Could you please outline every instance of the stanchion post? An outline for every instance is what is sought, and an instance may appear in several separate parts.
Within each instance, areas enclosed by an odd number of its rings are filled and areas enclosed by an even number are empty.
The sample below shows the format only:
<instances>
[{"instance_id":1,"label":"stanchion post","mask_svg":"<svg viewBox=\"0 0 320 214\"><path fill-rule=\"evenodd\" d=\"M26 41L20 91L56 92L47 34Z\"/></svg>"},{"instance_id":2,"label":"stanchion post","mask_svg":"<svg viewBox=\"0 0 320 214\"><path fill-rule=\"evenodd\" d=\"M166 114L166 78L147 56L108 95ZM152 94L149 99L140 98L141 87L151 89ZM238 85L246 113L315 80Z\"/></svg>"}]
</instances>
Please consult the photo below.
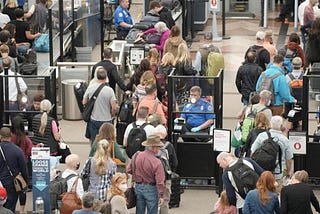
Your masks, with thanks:
<instances>
[{"instance_id":1,"label":"stanchion post","mask_svg":"<svg viewBox=\"0 0 320 214\"><path fill-rule=\"evenodd\" d=\"M294 28L296 33L298 30L297 24L298 20L296 19L298 19L297 14L298 16L298 0L295 0L294 5Z\"/></svg>"},{"instance_id":2,"label":"stanchion post","mask_svg":"<svg viewBox=\"0 0 320 214\"><path fill-rule=\"evenodd\" d=\"M226 22L225 24L225 0L221 0L222 2L222 38L225 39L229 39L232 37L228 36L227 37L225 30L226 32L225 26Z\"/></svg>"},{"instance_id":3,"label":"stanchion post","mask_svg":"<svg viewBox=\"0 0 320 214\"><path fill-rule=\"evenodd\" d=\"M268 6L267 7L268 0L264 0L264 14L263 27L266 28L267 28L267 18L268 12L267 14Z\"/></svg>"},{"instance_id":4,"label":"stanchion post","mask_svg":"<svg viewBox=\"0 0 320 214\"><path fill-rule=\"evenodd\" d=\"M217 27L217 20L216 13L219 11L220 7L219 0L210 0L210 10L211 10L213 14L212 19L212 40L213 42L217 42L223 40L221 39L223 38L218 36Z\"/></svg>"}]
</instances>

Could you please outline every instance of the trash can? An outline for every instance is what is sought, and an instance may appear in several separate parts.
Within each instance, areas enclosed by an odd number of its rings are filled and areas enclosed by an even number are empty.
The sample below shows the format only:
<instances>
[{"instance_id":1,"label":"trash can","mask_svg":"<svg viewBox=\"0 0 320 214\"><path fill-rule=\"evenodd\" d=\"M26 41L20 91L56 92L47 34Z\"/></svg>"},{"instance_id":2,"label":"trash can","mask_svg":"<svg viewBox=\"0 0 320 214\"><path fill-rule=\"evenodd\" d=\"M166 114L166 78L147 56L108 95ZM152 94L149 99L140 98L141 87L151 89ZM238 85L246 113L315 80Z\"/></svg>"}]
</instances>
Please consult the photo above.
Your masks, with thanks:
<instances>
[{"instance_id":1,"label":"trash can","mask_svg":"<svg viewBox=\"0 0 320 214\"><path fill-rule=\"evenodd\" d=\"M82 119L82 115L79 109L76 97L74 93L74 85L75 85L80 82L85 82L84 80L78 79L70 79L66 80L63 80L62 83L62 115L63 119L68 120L80 120Z\"/></svg>"}]
</instances>

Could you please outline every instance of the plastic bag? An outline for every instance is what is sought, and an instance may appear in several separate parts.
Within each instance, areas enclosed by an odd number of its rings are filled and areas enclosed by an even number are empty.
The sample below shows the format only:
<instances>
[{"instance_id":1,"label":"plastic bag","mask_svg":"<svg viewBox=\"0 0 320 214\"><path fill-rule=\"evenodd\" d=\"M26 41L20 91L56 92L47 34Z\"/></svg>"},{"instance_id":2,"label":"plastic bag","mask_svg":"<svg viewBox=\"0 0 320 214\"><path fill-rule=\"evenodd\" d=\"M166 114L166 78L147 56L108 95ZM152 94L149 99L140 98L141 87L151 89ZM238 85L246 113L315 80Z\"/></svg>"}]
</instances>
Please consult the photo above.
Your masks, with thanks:
<instances>
[{"instance_id":1,"label":"plastic bag","mask_svg":"<svg viewBox=\"0 0 320 214\"><path fill-rule=\"evenodd\" d=\"M38 52L49 52L50 49L49 44L49 35L47 34L41 34L41 36L35 39L34 43L34 47L33 48Z\"/></svg>"}]
</instances>

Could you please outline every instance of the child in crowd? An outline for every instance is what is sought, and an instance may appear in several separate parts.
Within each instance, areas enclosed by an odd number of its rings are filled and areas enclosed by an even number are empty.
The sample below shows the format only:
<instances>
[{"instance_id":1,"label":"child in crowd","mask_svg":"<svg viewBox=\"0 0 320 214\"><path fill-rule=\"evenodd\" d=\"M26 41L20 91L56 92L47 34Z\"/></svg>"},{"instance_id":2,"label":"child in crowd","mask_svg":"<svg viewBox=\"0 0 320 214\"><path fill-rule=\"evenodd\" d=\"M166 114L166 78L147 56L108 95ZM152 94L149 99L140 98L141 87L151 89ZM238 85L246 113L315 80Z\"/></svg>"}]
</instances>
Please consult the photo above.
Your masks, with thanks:
<instances>
[{"instance_id":1,"label":"child in crowd","mask_svg":"<svg viewBox=\"0 0 320 214\"><path fill-rule=\"evenodd\" d=\"M220 197L216 203L214 209L215 213L222 214L236 214L237 212L236 206L230 205L230 203L227 196L226 191L222 191Z\"/></svg>"}]
</instances>

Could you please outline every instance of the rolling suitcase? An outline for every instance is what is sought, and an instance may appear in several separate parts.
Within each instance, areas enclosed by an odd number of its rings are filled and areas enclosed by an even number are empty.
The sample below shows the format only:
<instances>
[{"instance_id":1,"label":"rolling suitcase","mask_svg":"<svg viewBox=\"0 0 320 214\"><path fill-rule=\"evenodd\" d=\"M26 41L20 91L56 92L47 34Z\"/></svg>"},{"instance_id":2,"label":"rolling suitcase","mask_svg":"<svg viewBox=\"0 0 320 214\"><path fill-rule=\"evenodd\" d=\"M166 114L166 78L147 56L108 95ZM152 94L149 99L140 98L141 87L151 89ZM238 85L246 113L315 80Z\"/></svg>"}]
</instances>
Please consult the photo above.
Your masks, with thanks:
<instances>
[{"instance_id":1,"label":"rolling suitcase","mask_svg":"<svg viewBox=\"0 0 320 214\"><path fill-rule=\"evenodd\" d=\"M169 208L173 208L178 207L180 206L181 194L183 193L183 189L181 187L180 183L181 179L179 175L175 173L172 173L171 176L171 192L169 204Z\"/></svg>"}]
</instances>

